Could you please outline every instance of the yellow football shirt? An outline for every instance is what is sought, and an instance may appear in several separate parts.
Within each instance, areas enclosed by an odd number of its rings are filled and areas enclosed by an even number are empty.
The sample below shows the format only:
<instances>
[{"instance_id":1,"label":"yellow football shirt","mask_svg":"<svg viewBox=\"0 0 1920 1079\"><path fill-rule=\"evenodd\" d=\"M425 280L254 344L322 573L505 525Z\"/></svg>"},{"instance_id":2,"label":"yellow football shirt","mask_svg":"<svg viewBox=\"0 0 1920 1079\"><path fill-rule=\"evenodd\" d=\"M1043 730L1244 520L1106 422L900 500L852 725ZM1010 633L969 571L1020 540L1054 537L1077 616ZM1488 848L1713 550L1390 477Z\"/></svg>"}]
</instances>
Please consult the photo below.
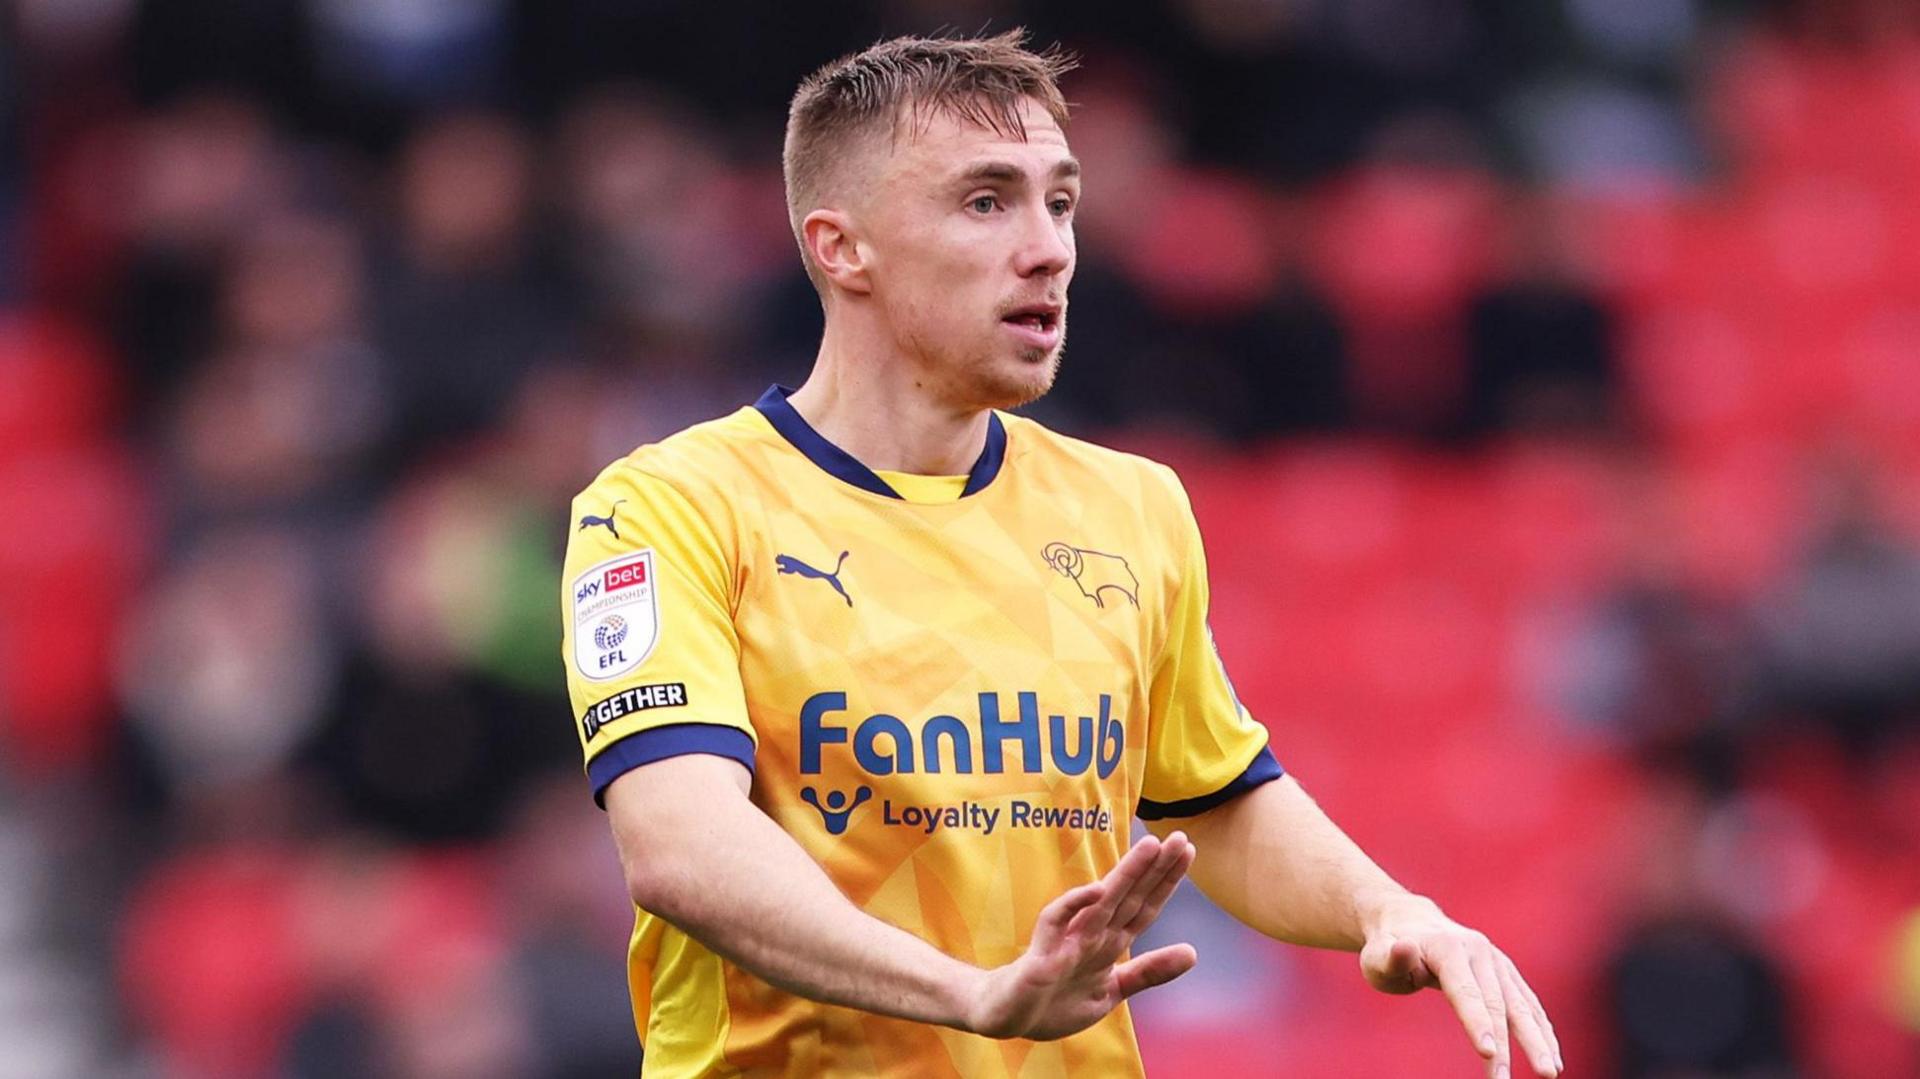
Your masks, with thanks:
<instances>
[{"instance_id":1,"label":"yellow football shirt","mask_svg":"<svg viewBox=\"0 0 1920 1079\"><path fill-rule=\"evenodd\" d=\"M562 650L594 797L623 772L676 754L709 753L737 760L753 771L752 800L800 844L859 907L985 968L1012 961L1025 947L1040 908L1064 891L1102 876L1129 847L1130 819L1192 816L1281 774L1262 728L1237 702L1208 634L1205 559L1186 495L1167 467L1060 435L1018 416L992 414L986 448L963 484L887 482L813 431L776 386L755 405L644 447L610 466L575 500L564 581ZM999 1041L810 1001L773 988L644 910L637 910L628 970L647 1075L1125 1076L1141 1072L1127 1008L1057 1042Z\"/></svg>"}]
</instances>

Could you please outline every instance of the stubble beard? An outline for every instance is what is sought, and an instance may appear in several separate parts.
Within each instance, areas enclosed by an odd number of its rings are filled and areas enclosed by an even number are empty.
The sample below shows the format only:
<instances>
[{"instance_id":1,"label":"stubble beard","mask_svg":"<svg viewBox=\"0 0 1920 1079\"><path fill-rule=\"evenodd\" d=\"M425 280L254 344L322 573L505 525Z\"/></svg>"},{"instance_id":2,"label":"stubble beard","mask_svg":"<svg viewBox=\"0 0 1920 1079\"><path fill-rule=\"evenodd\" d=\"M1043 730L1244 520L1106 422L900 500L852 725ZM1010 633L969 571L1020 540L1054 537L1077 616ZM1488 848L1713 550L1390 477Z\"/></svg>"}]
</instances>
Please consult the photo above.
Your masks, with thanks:
<instances>
[{"instance_id":1,"label":"stubble beard","mask_svg":"<svg viewBox=\"0 0 1920 1079\"><path fill-rule=\"evenodd\" d=\"M1065 326L1063 322L1060 342L1051 349L1025 348L1015 354L1017 366L1011 373L1005 369L1005 354L976 356L967 362L949 351L946 359L934 363L935 369L944 368L950 373L936 380L940 396L951 402L964 402L967 407L1004 410L1018 408L1036 401L1050 391L1057 377L1066 340ZM938 355L930 340L918 339L912 343L921 355Z\"/></svg>"},{"instance_id":2,"label":"stubble beard","mask_svg":"<svg viewBox=\"0 0 1920 1079\"><path fill-rule=\"evenodd\" d=\"M977 391L985 406L1002 410L1018 408L1033 403L1050 391L1056 380L1066 344L1065 326L1063 322L1060 342L1050 349L1026 348L1019 352L1017 374L1005 375L991 359L983 360L976 368L981 374Z\"/></svg>"},{"instance_id":3,"label":"stubble beard","mask_svg":"<svg viewBox=\"0 0 1920 1079\"><path fill-rule=\"evenodd\" d=\"M1050 350L1036 349L1024 349L1021 356L1023 373L1033 373L1033 378L1022 380L1009 380L1008 403L992 406L1003 409L1018 408L1036 401L1050 391L1057 378L1065 342L1063 333L1061 343Z\"/></svg>"}]
</instances>

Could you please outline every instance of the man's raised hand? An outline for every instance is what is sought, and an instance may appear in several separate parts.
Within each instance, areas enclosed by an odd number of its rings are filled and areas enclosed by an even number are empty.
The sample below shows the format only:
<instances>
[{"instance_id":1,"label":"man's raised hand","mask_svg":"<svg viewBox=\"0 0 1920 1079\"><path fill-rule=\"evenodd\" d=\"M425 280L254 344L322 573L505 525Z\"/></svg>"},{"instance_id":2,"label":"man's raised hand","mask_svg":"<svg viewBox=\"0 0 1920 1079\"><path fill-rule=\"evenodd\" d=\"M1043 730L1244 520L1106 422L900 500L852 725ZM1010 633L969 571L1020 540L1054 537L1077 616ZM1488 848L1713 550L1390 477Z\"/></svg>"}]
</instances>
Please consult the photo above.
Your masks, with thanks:
<instances>
[{"instance_id":1,"label":"man's raised hand","mask_svg":"<svg viewBox=\"0 0 1920 1079\"><path fill-rule=\"evenodd\" d=\"M1162 839L1143 837L1102 880L1066 892L1043 908L1027 951L1012 963L985 972L975 992L966 1025L975 1032L1001 1038L1021 1037L1044 1040L1064 1037L1097 1023L1127 997L1181 976L1194 966L1198 956L1189 944L1170 945L1121 962L1136 938L1154 921L1194 860L1194 847L1181 832Z\"/></svg>"}]
</instances>

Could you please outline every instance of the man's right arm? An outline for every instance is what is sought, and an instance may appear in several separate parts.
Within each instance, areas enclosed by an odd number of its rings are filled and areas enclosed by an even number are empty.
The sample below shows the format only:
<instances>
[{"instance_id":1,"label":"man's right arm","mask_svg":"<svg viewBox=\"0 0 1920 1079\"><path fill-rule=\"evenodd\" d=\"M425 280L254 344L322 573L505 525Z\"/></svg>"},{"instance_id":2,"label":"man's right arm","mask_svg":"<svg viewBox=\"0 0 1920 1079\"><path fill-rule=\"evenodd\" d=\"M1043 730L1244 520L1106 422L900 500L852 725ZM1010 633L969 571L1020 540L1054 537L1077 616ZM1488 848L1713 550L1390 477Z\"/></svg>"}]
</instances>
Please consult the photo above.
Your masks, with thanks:
<instances>
[{"instance_id":1,"label":"man's right arm","mask_svg":"<svg viewBox=\"0 0 1920 1079\"><path fill-rule=\"evenodd\" d=\"M1062 894L1042 911L1028 951L1009 965L986 971L946 955L918 937L867 914L849 901L800 846L749 800L750 775L739 763L717 756L690 753L634 768L613 781L604 794L628 887L635 904L665 919L723 957L781 989L815 1000L997 1037L1058 1038L1095 1023L1131 994L1173 979L1192 967L1195 953L1188 945L1169 946L1120 962L1136 936L1151 923L1192 862L1193 848L1182 835L1142 839L1105 878Z\"/></svg>"}]
</instances>

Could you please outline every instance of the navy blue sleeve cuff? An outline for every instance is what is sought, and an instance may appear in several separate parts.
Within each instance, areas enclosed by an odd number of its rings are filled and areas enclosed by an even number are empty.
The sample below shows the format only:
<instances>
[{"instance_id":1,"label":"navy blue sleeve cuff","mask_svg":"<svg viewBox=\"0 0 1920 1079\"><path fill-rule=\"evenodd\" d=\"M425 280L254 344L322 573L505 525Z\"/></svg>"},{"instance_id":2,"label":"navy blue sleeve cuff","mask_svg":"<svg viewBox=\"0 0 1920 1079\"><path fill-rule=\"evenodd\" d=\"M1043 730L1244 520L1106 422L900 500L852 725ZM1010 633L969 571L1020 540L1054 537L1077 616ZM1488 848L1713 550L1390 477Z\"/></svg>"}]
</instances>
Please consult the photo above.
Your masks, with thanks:
<instances>
[{"instance_id":1,"label":"navy blue sleeve cuff","mask_svg":"<svg viewBox=\"0 0 1920 1079\"><path fill-rule=\"evenodd\" d=\"M1171 802L1159 802L1142 798L1135 814L1142 820L1155 820L1196 816L1225 803L1265 783L1281 778L1284 772L1268 746L1263 746L1254 759L1240 775L1225 786L1209 794Z\"/></svg>"},{"instance_id":2,"label":"navy blue sleeve cuff","mask_svg":"<svg viewBox=\"0 0 1920 1079\"><path fill-rule=\"evenodd\" d=\"M709 754L738 761L751 772L755 765L754 744L751 736L739 728L719 724L683 723L650 728L627 736L611 744L592 758L587 767L595 803L604 809L604 791L619 776L635 768L669 758L689 754Z\"/></svg>"}]
</instances>

